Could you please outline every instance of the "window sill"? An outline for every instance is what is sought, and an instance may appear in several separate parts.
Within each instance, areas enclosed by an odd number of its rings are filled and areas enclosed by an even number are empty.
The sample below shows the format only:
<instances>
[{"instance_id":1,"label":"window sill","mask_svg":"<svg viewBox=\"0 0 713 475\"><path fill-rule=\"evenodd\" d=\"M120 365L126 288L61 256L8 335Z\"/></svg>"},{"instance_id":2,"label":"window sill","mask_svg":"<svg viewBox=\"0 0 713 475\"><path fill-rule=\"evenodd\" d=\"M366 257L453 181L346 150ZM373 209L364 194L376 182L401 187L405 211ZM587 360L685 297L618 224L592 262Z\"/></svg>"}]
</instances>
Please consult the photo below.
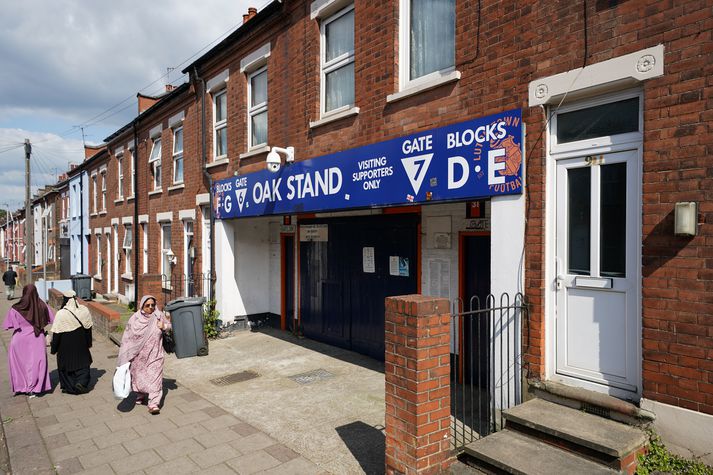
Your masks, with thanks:
<instances>
[{"instance_id":1,"label":"window sill","mask_svg":"<svg viewBox=\"0 0 713 475\"><path fill-rule=\"evenodd\" d=\"M121 275L121 277L122 279L132 281L133 279L133 274L129 273L125 273Z\"/></svg>"},{"instance_id":2,"label":"window sill","mask_svg":"<svg viewBox=\"0 0 713 475\"><path fill-rule=\"evenodd\" d=\"M167 188L168 191L172 191L181 189L185 188L185 184L184 183L180 183L175 185L174 185Z\"/></svg>"},{"instance_id":3,"label":"window sill","mask_svg":"<svg viewBox=\"0 0 713 475\"><path fill-rule=\"evenodd\" d=\"M105 216L107 215L107 211L105 210L100 212L97 214L100 216Z\"/></svg>"},{"instance_id":4,"label":"window sill","mask_svg":"<svg viewBox=\"0 0 713 475\"><path fill-rule=\"evenodd\" d=\"M245 158L257 155L268 152L270 151L270 147L268 145L264 145L255 148L239 155L239 158Z\"/></svg>"},{"instance_id":5,"label":"window sill","mask_svg":"<svg viewBox=\"0 0 713 475\"><path fill-rule=\"evenodd\" d=\"M135 197L133 195L126 198L126 200L127 202L132 201L133 201Z\"/></svg>"},{"instance_id":6,"label":"window sill","mask_svg":"<svg viewBox=\"0 0 713 475\"><path fill-rule=\"evenodd\" d=\"M92 214L91 212L90 217L96 217L99 215L95 212L93 213Z\"/></svg>"},{"instance_id":7,"label":"window sill","mask_svg":"<svg viewBox=\"0 0 713 475\"><path fill-rule=\"evenodd\" d=\"M120 198L115 200L114 201L115 204L122 203L124 202L124 198Z\"/></svg>"},{"instance_id":8,"label":"window sill","mask_svg":"<svg viewBox=\"0 0 713 475\"><path fill-rule=\"evenodd\" d=\"M94 274L93 279L97 281L102 281L102 279L101 275L95 275Z\"/></svg>"},{"instance_id":9,"label":"window sill","mask_svg":"<svg viewBox=\"0 0 713 475\"><path fill-rule=\"evenodd\" d=\"M163 191L162 189L158 189L156 190L155 190L148 192L148 196L152 196L157 195L162 193Z\"/></svg>"},{"instance_id":10,"label":"window sill","mask_svg":"<svg viewBox=\"0 0 713 475\"><path fill-rule=\"evenodd\" d=\"M223 159L216 160L213 162L205 165L205 168L208 169L215 167L216 167L227 164L230 160L227 158L221 158Z\"/></svg>"},{"instance_id":11,"label":"window sill","mask_svg":"<svg viewBox=\"0 0 713 475\"><path fill-rule=\"evenodd\" d=\"M456 70L441 75L433 79L425 81L416 85L410 86L401 91L388 95L386 101L389 103L395 102L441 86L453 82L458 81L462 74Z\"/></svg>"},{"instance_id":12,"label":"window sill","mask_svg":"<svg viewBox=\"0 0 713 475\"><path fill-rule=\"evenodd\" d=\"M358 107L351 107L349 109L322 117L322 118L316 121L310 121L309 126L311 129L348 117L353 116L358 114L360 110Z\"/></svg>"}]
</instances>

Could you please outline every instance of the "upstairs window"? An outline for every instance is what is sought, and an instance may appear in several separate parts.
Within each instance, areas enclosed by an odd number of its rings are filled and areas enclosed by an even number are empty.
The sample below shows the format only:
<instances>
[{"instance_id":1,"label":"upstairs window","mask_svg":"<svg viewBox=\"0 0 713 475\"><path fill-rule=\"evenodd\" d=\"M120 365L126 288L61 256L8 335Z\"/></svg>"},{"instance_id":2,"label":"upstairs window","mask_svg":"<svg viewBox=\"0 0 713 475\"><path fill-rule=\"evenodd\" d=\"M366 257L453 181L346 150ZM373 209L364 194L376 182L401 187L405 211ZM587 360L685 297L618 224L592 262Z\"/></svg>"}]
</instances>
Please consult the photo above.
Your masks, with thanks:
<instances>
[{"instance_id":1,"label":"upstairs window","mask_svg":"<svg viewBox=\"0 0 713 475\"><path fill-rule=\"evenodd\" d=\"M129 163L131 168L130 169L130 187L131 193L130 191L130 196L133 197L135 193L135 183L134 185L135 177L135 155L132 150L129 150Z\"/></svg>"},{"instance_id":2,"label":"upstairs window","mask_svg":"<svg viewBox=\"0 0 713 475\"><path fill-rule=\"evenodd\" d=\"M214 119L214 159L219 159L227 156L227 94L225 90L223 90L213 95Z\"/></svg>"},{"instance_id":3,"label":"upstairs window","mask_svg":"<svg viewBox=\"0 0 713 475\"><path fill-rule=\"evenodd\" d=\"M328 18L321 23L321 93L322 115L325 115L347 109L354 105L355 99L354 66L354 9L353 5L342 10Z\"/></svg>"},{"instance_id":4,"label":"upstairs window","mask_svg":"<svg viewBox=\"0 0 713 475\"><path fill-rule=\"evenodd\" d=\"M401 42L404 46L401 52L402 69L400 74L402 89L411 86L416 86L431 79L436 79L441 75L455 70L455 0L401 0L402 13L401 34Z\"/></svg>"},{"instance_id":5,"label":"upstairs window","mask_svg":"<svg viewBox=\"0 0 713 475\"><path fill-rule=\"evenodd\" d=\"M248 75L248 110L249 114L248 129L248 135L249 139L248 148L250 149L265 145L267 144L268 122L268 102L267 79L267 67L263 67Z\"/></svg>"},{"instance_id":6,"label":"upstairs window","mask_svg":"<svg viewBox=\"0 0 713 475\"><path fill-rule=\"evenodd\" d=\"M149 160L150 171L153 177L153 190L160 190L162 186L161 177L161 153L162 147L160 138L156 138L153 142L152 148Z\"/></svg>"},{"instance_id":7,"label":"upstairs window","mask_svg":"<svg viewBox=\"0 0 713 475\"><path fill-rule=\"evenodd\" d=\"M101 207L102 212L106 212L106 195L107 191L106 186L106 172L105 170L101 172L101 179L102 201L102 209Z\"/></svg>"},{"instance_id":8,"label":"upstairs window","mask_svg":"<svg viewBox=\"0 0 713 475\"><path fill-rule=\"evenodd\" d=\"M98 195L97 180L97 175L95 174L91 176L92 182L92 201L93 205L92 207L93 213L95 213L96 214L98 210L97 205L98 200L97 199Z\"/></svg>"},{"instance_id":9,"label":"upstairs window","mask_svg":"<svg viewBox=\"0 0 713 475\"><path fill-rule=\"evenodd\" d=\"M183 127L174 129L173 138L173 183L183 183L184 179L183 167L184 163L183 156Z\"/></svg>"},{"instance_id":10,"label":"upstairs window","mask_svg":"<svg viewBox=\"0 0 713 475\"><path fill-rule=\"evenodd\" d=\"M117 198L122 200L124 196L123 193L124 186L123 163L123 153L116 156L117 162L117 171L118 183Z\"/></svg>"}]
</instances>

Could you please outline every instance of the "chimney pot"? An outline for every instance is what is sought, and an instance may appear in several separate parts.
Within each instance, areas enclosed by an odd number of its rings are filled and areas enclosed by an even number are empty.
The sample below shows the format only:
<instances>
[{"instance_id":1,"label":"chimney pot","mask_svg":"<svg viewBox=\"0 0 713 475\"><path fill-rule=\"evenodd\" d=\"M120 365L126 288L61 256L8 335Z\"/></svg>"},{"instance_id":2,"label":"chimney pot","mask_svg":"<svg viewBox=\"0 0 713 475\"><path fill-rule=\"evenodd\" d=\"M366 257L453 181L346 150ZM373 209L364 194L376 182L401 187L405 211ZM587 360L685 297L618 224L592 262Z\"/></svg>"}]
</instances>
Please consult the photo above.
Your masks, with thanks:
<instances>
[{"instance_id":1,"label":"chimney pot","mask_svg":"<svg viewBox=\"0 0 713 475\"><path fill-rule=\"evenodd\" d=\"M257 14L257 8L253 7L249 7L248 9L248 13L250 17L251 18Z\"/></svg>"},{"instance_id":2,"label":"chimney pot","mask_svg":"<svg viewBox=\"0 0 713 475\"><path fill-rule=\"evenodd\" d=\"M244 14L243 17L243 24L244 24L248 21L250 17L249 18L249 14Z\"/></svg>"},{"instance_id":3,"label":"chimney pot","mask_svg":"<svg viewBox=\"0 0 713 475\"><path fill-rule=\"evenodd\" d=\"M166 92L170 92L174 90L175 88L175 86L171 84L166 84L165 87Z\"/></svg>"}]
</instances>

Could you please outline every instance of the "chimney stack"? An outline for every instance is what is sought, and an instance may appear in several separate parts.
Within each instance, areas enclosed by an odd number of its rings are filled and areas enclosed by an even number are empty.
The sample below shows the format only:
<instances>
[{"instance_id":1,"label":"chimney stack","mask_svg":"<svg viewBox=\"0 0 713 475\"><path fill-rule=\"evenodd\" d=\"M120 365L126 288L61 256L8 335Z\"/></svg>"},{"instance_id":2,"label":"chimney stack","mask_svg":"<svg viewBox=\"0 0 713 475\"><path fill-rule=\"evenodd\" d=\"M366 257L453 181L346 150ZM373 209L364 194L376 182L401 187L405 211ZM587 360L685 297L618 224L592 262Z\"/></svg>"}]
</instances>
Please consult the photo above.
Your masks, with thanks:
<instances>
[{"instance_id":1,"label":"chimney stack","mask_svg":"<svg viewBox=\"0 0 713 475\"><path fill-rule=\"evenodd\" d=\"M170 92L174 90L177 87L171 84L166 84L165 87L166 92Z\"/></svg>"},{"instance_id":2,"label":"chimney stack","mask_svg":"<svg viewBox=\"0 0 713 475\"><path fill-rule=\"evenodd\" d=\"M253 7L249 7L248 10L247 14L243 14L243 24L244 24L251 19L257 14L257 8Z\"/></svg>"}]
</instances>

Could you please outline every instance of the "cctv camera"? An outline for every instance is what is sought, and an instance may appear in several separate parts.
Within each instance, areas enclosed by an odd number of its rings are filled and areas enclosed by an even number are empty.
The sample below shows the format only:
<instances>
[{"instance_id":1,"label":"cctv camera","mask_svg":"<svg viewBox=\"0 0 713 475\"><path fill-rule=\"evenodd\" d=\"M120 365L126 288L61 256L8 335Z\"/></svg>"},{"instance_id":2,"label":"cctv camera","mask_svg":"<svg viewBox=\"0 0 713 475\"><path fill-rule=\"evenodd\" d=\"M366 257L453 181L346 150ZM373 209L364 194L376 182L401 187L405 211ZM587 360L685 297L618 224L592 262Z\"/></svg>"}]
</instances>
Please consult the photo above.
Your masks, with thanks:
<instances>
[{"instance_id":1,"label":"cctv camera","mask_svg":"<svg viewBox=\"0 0 713 475\"><path fill-rule=\"evenodd\" d=\"M281 164L281 159L278 153L270 150L266 158L267 169L271 172L275 173L280 170Z\"/></svg>"}]
</instances>

